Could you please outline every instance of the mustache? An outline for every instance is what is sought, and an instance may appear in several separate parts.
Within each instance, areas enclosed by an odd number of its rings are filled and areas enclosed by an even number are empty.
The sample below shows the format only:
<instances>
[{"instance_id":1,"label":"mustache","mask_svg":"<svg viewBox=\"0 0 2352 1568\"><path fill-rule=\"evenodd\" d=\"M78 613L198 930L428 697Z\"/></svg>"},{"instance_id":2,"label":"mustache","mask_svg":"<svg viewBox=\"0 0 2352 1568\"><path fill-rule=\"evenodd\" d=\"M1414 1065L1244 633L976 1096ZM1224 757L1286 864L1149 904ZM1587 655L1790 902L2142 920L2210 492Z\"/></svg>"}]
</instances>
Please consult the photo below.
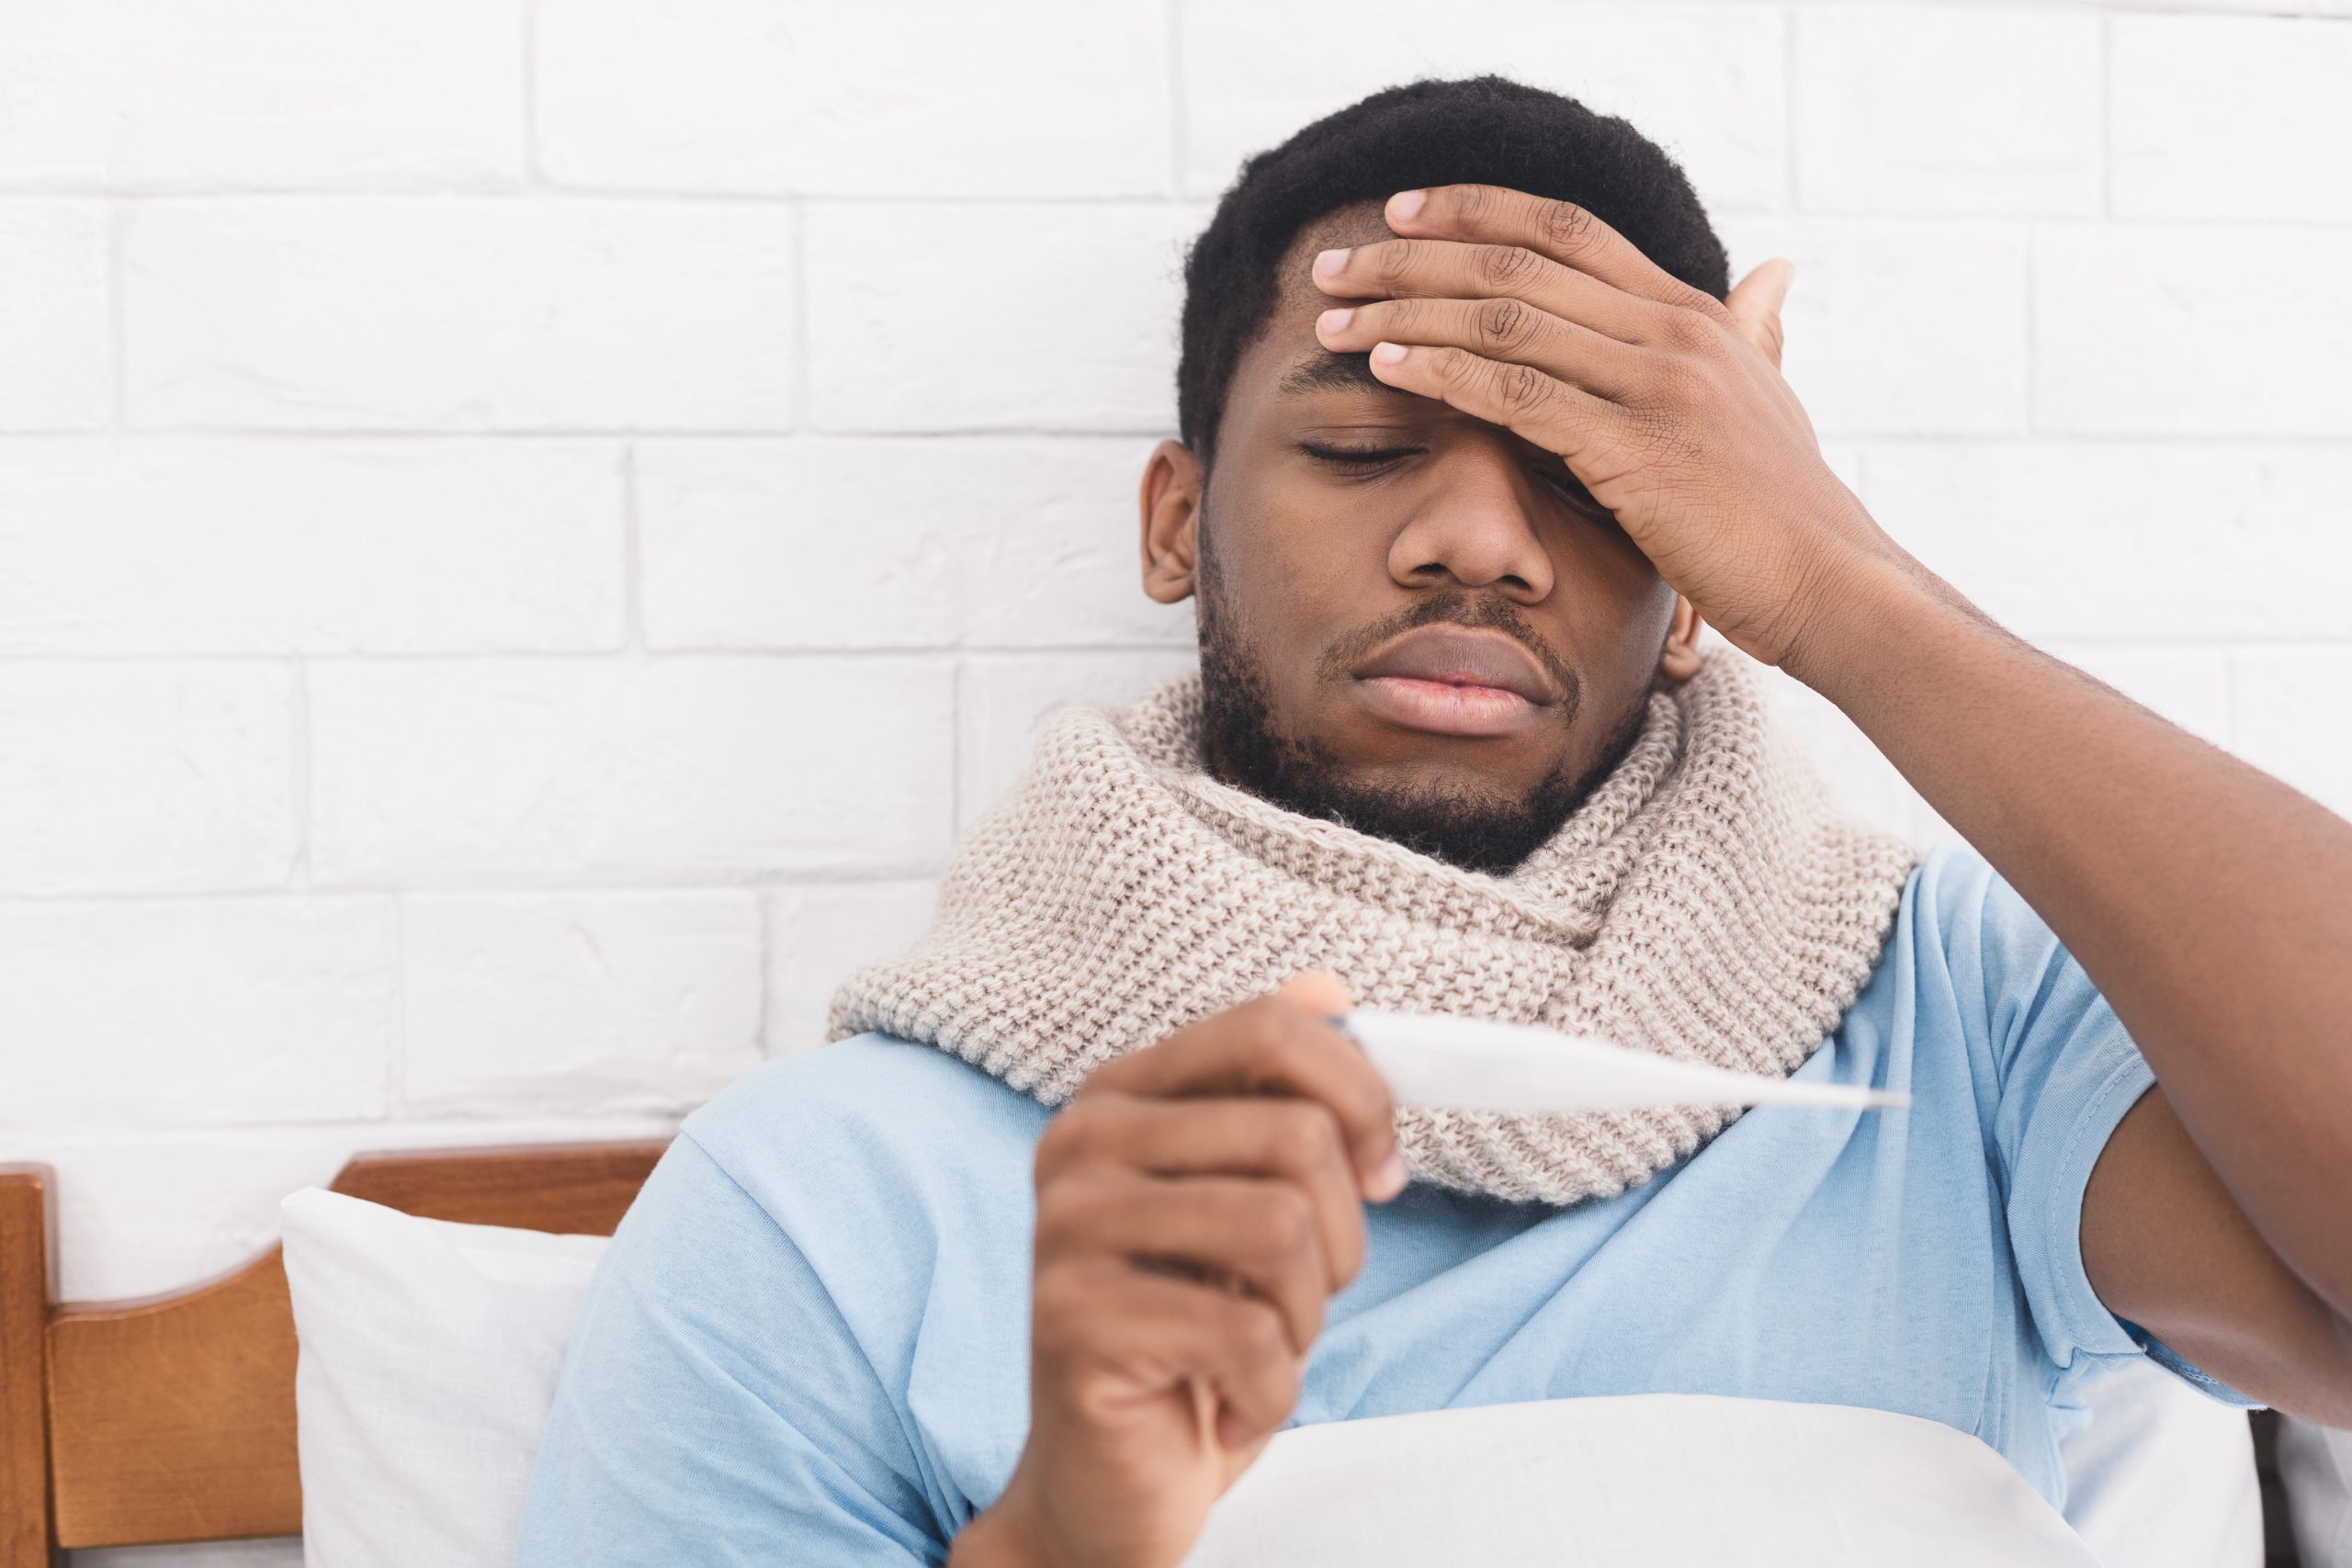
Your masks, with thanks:
<instances>
[{"instance_id":1,"label":"mustache","mask_svg":"<svg viewBox=\"0 0 2352 1568\"><path fill-rule=\"evenodd\" d=\"M1440 622L1501 631L1524 646L1549 673L1564 695L1562 723L1573 722L1581 706L1581 682L1575 671L1511 603L1500 597L1459 589L1418 600L1396 614L1348 633L1333 642L1317 660L1316 672L1319 680L1343 680L1378 647L1406 631Z\"/></svg>"}]
</instances>

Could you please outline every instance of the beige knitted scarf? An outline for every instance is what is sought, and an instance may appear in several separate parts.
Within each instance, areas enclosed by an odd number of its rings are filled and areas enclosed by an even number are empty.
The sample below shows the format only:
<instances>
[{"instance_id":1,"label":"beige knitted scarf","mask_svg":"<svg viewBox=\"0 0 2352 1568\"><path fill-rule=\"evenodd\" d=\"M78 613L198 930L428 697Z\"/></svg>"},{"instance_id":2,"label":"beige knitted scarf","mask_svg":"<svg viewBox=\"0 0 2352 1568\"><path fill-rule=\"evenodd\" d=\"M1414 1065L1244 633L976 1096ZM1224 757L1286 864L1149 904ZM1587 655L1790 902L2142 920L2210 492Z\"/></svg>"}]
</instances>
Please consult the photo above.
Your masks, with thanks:
<instances>
[{"instance_id":1,"label":"beige knitted scarf","mask_svg":"<svg viewBox=\"0 0 2352 1568\"><path fill-rule=\"evenodd\" d=\"M1050 1107L1065 1102L1091 1068L1317 966L1337 973L1361 1005L1540 1024L1739 1070L1786 1075L1823 1044L1875 966L1917 854L1907 842L1844 817L1793 742L1771 724L1757 667L1735 650L1715 650L1697 674L1653 692L1634 743L1549 840L1507 874L1474 873L1336 822L1284 810L1209 775L1199 752L1200 674L1191 671L1124 708L1066 707L1046 722L1025 776L959 843L944 880L933 929L909 952L854 972L831 998L828 1040L873 1030L947 1049ZM1695 1151L1736 1114L1721 1107L1566 1114L1492 1113L1401 1107L1396 1127L1412 1176L1458 1190L1561 1204L1619 1192Z\"/></svg>"}]
</instances>

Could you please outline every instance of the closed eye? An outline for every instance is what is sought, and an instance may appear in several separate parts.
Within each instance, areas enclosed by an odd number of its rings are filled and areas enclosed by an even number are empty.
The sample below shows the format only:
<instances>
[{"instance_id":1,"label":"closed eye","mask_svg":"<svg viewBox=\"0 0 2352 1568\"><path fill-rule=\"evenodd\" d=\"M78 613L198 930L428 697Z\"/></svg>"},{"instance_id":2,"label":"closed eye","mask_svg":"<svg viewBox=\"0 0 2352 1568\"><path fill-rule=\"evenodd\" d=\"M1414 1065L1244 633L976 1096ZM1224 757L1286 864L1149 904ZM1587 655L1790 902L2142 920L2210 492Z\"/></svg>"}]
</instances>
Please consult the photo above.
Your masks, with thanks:
<instances>
[{"instance_id":1,"label":"closed eye","mask_svg":"<svg viewBox=\"0 0 2352 1568\"><path fill-rule=\"evenodd\" d=\"M1351 447L1334 446L1314 442L1299 442L1299 449L1317 460L1356 471L1362 471L1417 454L1425 449L1418 447Z\"/></svg>"},{"instance_id":2,"label":"closed eye","mask_svg":"<svg viewBox=\"0 0 2352 1568\"><path fill-rule=\"evenodd\" d=\"M1420 447L1346 447L1303 440L1297 444L1300 450L1315 459L1348 472L1363 475L1425 450ZM1599 520L1614 524L1614 517L1572 475L1538 468L1539 475L1581 513Z\"/></svg>"},{"instance_id":3,"label":"closed eye","mask_svg":"<svg viewBox=\"0 0 2352 1568\"><path fill-rule=\"evenodd\" d=\"M1579 513L1596 521L1616 527L1614 514L1596 499L1572 473L1540 467L1536 472Z\"/></svg>"}]
</instances>

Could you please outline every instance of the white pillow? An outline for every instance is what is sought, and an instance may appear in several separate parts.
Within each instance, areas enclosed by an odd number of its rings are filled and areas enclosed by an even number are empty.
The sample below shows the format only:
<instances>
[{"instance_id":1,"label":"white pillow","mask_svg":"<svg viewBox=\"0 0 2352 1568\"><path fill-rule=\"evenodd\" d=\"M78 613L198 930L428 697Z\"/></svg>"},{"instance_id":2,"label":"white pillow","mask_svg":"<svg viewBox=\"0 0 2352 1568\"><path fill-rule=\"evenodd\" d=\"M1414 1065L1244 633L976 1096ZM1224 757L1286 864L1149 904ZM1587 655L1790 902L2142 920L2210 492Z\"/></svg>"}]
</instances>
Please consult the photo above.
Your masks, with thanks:
<instances>
[{"instance_id":1,"label":"white pillow","mask_svg":"<svg viewBox=\"0 0 2352 1568\"><path fill-rule=\"evenodd\" d=\"M507 1568L513 1562L524 1495L575 1315L606 1238L428 1221L360 1200L311 1187L283 1201L284 1254L299 1344L296 1392L306 1568Z\"/></svg>"}]
</instances>

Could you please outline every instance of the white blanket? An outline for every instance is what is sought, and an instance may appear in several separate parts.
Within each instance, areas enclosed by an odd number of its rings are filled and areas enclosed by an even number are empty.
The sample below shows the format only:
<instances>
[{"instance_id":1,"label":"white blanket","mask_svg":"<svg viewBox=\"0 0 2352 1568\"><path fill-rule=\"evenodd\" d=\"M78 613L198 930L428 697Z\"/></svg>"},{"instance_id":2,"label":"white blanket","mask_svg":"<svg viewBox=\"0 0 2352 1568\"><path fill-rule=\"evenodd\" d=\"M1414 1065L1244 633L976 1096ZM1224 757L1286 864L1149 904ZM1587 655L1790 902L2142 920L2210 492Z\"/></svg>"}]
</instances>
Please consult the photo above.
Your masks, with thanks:
<instances>
[{"instance_id":1,"label":"white blanket","mask_svg":"<svg viewBox=\"0 0 2352 1568\"><path fill-rule=\"evenodd\" d=\"M2097 1568L2087 1546L2013 1467L1980 1440L1936 1422L1874 1410L1703 1395L1651 1394L1543 1401L1313 1425L1282 1431L1218 1503L1184 1568L1419 1568L1465 1562L1498 1568L1638 1565L1642 1568Z\"/></svg>"}]
</instances>

